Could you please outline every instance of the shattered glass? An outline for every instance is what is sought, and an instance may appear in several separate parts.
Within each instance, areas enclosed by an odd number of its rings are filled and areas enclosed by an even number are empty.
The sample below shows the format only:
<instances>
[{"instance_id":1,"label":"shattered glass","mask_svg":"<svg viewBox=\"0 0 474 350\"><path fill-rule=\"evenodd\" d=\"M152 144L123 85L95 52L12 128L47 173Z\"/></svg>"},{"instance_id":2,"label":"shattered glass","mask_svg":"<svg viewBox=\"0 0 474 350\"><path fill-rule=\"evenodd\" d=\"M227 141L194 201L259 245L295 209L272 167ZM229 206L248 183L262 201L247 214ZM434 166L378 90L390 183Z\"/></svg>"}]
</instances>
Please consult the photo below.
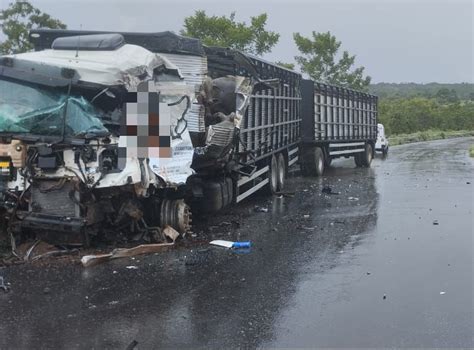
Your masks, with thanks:
<instances>
[{"instance_id":1,"label":"shattered glass","mask_svg":"<svg viewBox=\"0 0 474 350\"><path fill-rule=\"evenodd\" d=\"M83 97L70 96L57 92L51 92L43 89L5 80L0 80L0 132L7 133L28 133L36 135L55 136L62 136L63 128L64 109L67 108L65 133L65 137L79 137L93 134L107 134L108 132L101 121L101 114Z\"/></svg>"}]
</instances>

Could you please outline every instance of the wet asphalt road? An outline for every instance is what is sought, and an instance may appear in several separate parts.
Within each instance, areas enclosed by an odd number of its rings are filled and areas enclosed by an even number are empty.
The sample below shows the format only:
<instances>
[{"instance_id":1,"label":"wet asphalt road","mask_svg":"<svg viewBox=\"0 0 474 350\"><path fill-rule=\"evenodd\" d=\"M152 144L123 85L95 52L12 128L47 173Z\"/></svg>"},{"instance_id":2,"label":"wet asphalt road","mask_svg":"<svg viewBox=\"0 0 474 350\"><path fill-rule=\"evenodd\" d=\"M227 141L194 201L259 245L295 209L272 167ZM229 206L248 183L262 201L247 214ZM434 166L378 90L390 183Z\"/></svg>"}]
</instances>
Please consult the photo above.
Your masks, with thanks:
<instances>
[{"instance_id":1,"label":"wet asphalt road","mask_svg":"<svg viewBox=\"0 0 474 350\"><path fill-rule=\"evenodd\" d=\"M64 261L52 262L48 266L24 265L0 269L0 273L11 285L11 293L0 292L0 348L124 348L135 339L139 348L259 346L280 347L474 347L473 290L473 162L466 152L474 138L422 143L393 147L387 159L376 158L370 169L355 169L352 159L333 162L334 166L323 179L305 179L294 173L289 182L289 191L295 191L294 197L272 198L262 196L248 201L196 225L198 236L176 250L151 256L117 260L87 269ZM230 251L202 243L211 238L251 240L254 246L248 251ZM338 195L324 195L320 191L325 184ZM255 206L268 208L268 212L255 212Z\"/></svg>"}]
</instances>

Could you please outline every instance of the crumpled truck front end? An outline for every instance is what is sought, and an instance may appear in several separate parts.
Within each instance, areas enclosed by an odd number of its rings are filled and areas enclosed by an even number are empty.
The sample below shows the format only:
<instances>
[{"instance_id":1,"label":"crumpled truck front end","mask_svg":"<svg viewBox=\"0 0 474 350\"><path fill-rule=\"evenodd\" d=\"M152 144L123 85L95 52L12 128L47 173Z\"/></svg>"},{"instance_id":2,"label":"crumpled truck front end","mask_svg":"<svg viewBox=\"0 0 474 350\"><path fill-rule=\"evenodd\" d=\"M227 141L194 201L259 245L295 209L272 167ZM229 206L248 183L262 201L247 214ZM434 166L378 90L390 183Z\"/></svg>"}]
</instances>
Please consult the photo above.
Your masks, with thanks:
<instances>
[{"instance_id":1,"label":"crumpled truck front end","mask_svg":"<svg viewBox=\"0 0 474 350\"><path fill-rule=\"evenodd\" d=\"M0 59L0 196L1 227L4 235L13 237L13 241L32 236L49 241L71 245L88 244L95 239L121 241L162 241L162 228L170 226L183 234L190 229L190 213L185 201L185 181L192 174L191 163L194 152L186 121L186 116L195 97L194 90L183 82L178 69L164 59L142 48L131 45L122 45L113 51L80 51L63 49L57 44L56 49L24 54Z\"/></svg>"}]
</instances>

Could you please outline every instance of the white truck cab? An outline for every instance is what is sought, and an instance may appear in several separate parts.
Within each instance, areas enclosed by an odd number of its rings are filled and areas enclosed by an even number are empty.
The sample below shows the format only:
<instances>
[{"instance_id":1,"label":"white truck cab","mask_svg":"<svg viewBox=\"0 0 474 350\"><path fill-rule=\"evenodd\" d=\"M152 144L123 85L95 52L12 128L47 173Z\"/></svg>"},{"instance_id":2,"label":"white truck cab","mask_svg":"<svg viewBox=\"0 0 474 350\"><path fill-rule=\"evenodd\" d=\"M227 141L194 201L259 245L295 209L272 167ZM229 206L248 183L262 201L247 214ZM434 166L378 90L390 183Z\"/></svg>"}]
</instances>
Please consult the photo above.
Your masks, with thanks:
<instances>
[{"instance_id":1,"label":"white truck cab","mask_svg":"<svg viewBox=\"0 0 474 350\"><path fill-rule=\"evenodd\" d=\"M377 138L375 148L376 151L381 152L385 157L388 153L389 147L389 142L387 138L386 137L384 128L383 124L378 123L377 126Z\"/></svg>"}]
</instances>

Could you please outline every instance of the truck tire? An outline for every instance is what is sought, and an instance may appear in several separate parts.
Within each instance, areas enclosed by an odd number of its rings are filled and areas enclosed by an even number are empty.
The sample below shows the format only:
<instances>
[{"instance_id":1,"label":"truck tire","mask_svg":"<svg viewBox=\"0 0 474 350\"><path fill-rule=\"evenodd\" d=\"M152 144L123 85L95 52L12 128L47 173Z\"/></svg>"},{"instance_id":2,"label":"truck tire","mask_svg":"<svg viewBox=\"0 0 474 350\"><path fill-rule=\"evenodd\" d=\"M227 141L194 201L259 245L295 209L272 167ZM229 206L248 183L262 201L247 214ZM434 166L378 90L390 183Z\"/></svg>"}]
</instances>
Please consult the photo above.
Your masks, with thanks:
<instances>
[{"instance_id":1,"label":"truck tire","mask_svg":"<svg viewBox=\"0 0 474 350\"><path fill-rule=\"evenodd\" d=\"M189 206L181 199L174 200L168 199L164 199L161 204L160 213L160 218L161 228L165 228L166 226L170 226L180 233L183 236L190 230L191 226L191 212Z\"/></svg>"},{"instance_id":2,"label":"truck tire","mask_svg":"<svg viewBox=\"0 0 474 350\"><path fill-rule=\"evenodd\" d=\"M388 146L386 146L382 148L382 153L385 158L388 154L388 150L389 150Z\"/></svg>"},{"instance_id":3,"label":"truck tire","mask_svg":"<svg viewBox=\"0 0 474 350\"><path fill-rule=\"evenodd\" d=\"M279 153L277 157L278 177L278 191L281 192L284 190L284 186L285 186L287 172L286 159L283 153Z\"/></svg>"},{"instance_id":4,"label":"truck tire","mask_svg":"<svg viewBox=\"0 0 474 350\"><path fill-rule=\"evenodd\" d=\"M366 144L364 153L361 153L360 157L361 165L365 167L370 167L373 157L373 150L372 145L368 143L369 144Z\"/></svg>"},{"instance_id":5,"label":"truck tire","mask_svg":"<svg viewBox=\"0 0 474 350\"><path fill-rule=\"evenodd\" d=\"M358 153L354 155L354 160L357 167L362 167L362 163L361 158L362 153Z\"/></svg>"},{"instance_id":6,"label":"truck tire","mask_svg":"<svg viewBox=\"0 0 474 350\"><path fill-rule=\"evenodd\" d=\"M270 194L274 194L278 192L278 163L276 155L272 155L270 163L270 168L268 174L268 178L269 182L267 186L267 192Z\"/></svg>"},{"instance_id":7,"label":"truck tire","mask_svg":"<svg viewBox=\"0 0 474 350\"><path fill-rule=\"evenodd\" d=\"M304 176L322 176L324 171L324 155L322 150L318 147L314 147L306 150L303 154L302 167L302 172Z\"/></svg>"},{"instance_id":8,"label":"truck tire","mask_svg":"<svg viewBox=\"0 0 474 350\"><path fill-rule=\"evenodd\" d=\"M330 156L326 156L324 159L325 167L330 167L331 163L332 163L332 158Z\"/></svg>"}]
</instances>

